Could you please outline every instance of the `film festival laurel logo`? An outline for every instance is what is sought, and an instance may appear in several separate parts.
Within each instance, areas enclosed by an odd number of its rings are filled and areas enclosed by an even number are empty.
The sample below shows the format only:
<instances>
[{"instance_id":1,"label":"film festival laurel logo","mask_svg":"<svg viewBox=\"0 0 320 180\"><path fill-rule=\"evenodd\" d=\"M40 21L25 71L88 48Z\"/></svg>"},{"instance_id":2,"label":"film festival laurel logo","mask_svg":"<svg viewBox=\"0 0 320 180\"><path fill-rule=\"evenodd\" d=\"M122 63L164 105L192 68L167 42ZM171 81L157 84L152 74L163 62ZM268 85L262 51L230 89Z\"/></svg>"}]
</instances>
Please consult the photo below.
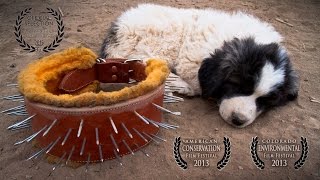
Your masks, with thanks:
<instances>
[{"instance_id":1,"label":"film festival laurel logo","mask_svg":"<svg viewBox=\"0 0 320 180\"><path fill-rule=\"evenodd\" d=\"M300 141L301 145L294 139L262 139L260 144L258 140L258 137L254 137L250 146L250 151L252 159L254 163L258 169L262 170L266 168L266 162L272 167L282 167L293 166L297 170L301 168L304 164L308 156L309 148L306 138L302 137ZM261 155L258 155L258 151L259 153Z\"/></svg>"},{"instance_id":2,"label":"film festival laurel logo","mask_svg":"<svg viewBox=\"0 0 320 180\"><path fill-rule=\"evenodd\" d=\"M192 164L191 166L196 167L210 167L215 159L217 159L216 168L221 171L227 165L230 160L231 154L231 144L229 138L224 137L223 143L219 143L216 139L183 139L180 137L176 137L174 142L173 153L176 162L179 167L185 170ZM218 154L220 151L224 151L223 156L220 160ZM222 149L223 147L224 145L224 149Z\"/></svg>"},{"instance_id":3,"label":"film festival laurel logo","mask_svg":"<svg viewBox=\"0 0 320 180\"><path fill-rule=\"evenodd\" d=\"M14 32L16 40L23 49L30 52L38 51L42 51L47 52L55 50L60 44L63 38L64 34L64 26L62 18L60 14L55 10L51 8L47 8L47 13L46 11L44 16L43 14L33 15L31 13L32 8L26 8L25 10L21 11L16 20L14 28ZM47 45L45 45L45 40L49 41ZM53 17L56 21L54 23ZM57 31L55 30L57 26Z\"/></svg>"}]
</instances>

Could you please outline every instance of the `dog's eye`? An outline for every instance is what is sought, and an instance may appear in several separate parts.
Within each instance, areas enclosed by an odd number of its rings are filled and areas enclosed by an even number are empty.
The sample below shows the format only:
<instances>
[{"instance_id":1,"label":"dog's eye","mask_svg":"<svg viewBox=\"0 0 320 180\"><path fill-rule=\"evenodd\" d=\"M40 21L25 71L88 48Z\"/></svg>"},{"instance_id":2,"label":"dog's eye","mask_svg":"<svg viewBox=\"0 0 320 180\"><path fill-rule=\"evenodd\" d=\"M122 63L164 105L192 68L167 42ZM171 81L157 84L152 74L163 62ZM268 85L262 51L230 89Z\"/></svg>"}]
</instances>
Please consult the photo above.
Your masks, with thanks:
<instances>
[{"instance_id":1,"label":"dog's eye","mask_svg":"<svg viewBox=\"0 0 320 180\"><path fill-rule=\"evenodd\" d=\"M269 107L277 105L279 103L280 97L280 96L276 94L278 93L270 93L270 94L260 97L257 100L258 104L259 104L263 105L262 104L267 107Z\"/></svg>"}]
</instances>

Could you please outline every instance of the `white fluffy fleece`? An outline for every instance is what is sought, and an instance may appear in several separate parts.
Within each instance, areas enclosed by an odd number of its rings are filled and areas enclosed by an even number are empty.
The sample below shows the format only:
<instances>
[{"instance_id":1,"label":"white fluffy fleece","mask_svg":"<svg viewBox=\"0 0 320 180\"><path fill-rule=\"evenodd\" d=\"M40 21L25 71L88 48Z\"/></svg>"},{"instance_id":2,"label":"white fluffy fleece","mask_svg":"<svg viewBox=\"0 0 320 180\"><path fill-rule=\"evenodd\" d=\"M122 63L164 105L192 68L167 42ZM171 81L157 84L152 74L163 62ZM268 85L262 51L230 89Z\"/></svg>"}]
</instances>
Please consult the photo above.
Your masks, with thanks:
<instances>
[{"instance_id":1,"label":"white fluffy fleece","mask_svg":"<svg viewBox=\"0 0 320 180\"><path fill-rule=\"evenodd\" d=\"M175 69L176 72L187 84L180 86L186 86L183 93L189 95L196 95L201 93L200 86L198 80L198 73L202 60L207 57L217 49L221 47L224 41L229 41L236 37L241 38L250 36L254 37L257 43L268 44L273 42L280 43L282 38L274 29L272 26L252 16L242 12L228 13L213 9L199 10L201 9L180 9L171 7L149 4L142 4L125 12L117 19L115 23L118 27L116 38L119 43L116 47L114 44L109 45L106 50L110 57L140 58L145 60L151 57L161 58L167 61L171 69Z\"/></svg>"}]
</instances>

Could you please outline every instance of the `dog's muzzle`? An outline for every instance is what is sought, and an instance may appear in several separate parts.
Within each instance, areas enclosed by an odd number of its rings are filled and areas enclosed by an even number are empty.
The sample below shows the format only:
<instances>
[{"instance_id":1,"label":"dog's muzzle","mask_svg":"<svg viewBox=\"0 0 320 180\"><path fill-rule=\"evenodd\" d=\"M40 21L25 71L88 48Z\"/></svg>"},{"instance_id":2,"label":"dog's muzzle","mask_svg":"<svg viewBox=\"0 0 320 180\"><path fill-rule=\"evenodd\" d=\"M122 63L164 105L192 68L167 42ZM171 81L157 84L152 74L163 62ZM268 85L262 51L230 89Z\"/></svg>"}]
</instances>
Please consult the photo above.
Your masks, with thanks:
<instances>
[{"instance_id":1,"label":"dog's muzzle","mask_svg":"<svg viewBox=\"0 0 320 180\"><path fill-rule=\"evenodd\" d=\"M257 114L257 109L255 101L255 96L251 95L253 96L245 96L233 97L228 99L224 99L221 103L219 109L220 114L224 120L228 122L230 124L236 127L244 127L252 123L259 114L258 112Z\"/></svg>"}]
</instances>

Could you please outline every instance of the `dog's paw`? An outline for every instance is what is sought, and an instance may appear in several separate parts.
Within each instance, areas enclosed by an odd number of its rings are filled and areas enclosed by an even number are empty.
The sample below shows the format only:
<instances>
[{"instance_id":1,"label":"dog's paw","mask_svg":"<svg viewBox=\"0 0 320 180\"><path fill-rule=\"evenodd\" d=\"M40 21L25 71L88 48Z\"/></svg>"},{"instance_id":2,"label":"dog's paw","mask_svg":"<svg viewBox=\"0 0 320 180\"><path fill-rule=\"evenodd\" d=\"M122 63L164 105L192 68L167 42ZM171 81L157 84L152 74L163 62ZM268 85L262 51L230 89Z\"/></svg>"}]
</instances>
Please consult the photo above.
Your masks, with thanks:
<instances>
[{"instance_id":1,"label":"dog's paw","mask_svg":"<svg viewBox=\"0 0 320 180\"><path fill-rule=\"evenodd\" d=\"M195 96L195 94L192 88L190 87L185 87L183 88L178 90L177 93L182 94L188 96Z\"/></svg>"},{"instance_id":2,"label":"dog's paw","mask_svg":"<svg viewBox=\"0 0 320 180\"><path fill-rule=\"evenodd\" d=\"M169 76L169 78L166 83L166 87L171 91L176 92L183 95L190 96L194 96L195 94L194 90L193 89L189 84L184 81L178 76L175 75L173 78Z\"/></svg>"}]
</instances>

